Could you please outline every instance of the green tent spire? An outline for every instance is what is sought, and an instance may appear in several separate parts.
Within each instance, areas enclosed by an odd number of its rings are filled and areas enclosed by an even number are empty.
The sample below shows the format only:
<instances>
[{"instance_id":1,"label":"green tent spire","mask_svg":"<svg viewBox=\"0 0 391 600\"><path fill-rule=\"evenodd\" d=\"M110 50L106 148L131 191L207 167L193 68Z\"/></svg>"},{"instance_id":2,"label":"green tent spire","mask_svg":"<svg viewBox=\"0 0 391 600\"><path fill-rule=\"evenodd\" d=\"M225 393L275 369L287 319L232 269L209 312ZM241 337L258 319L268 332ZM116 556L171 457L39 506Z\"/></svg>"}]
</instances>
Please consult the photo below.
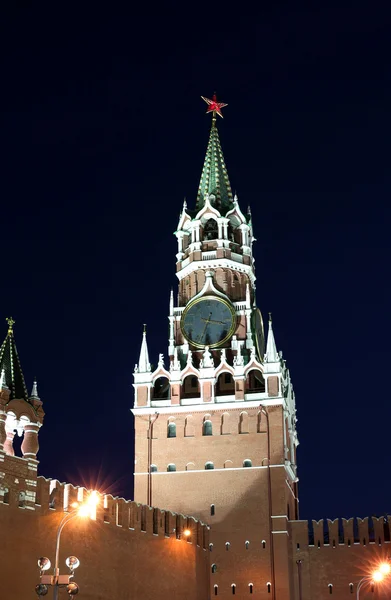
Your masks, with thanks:
<instances>
[{"instance_id":1,"label":"green tent spire","mask_svg":"<svg viewBox=\"0 0 391 600\"><path fill-rule=\"evenodd\" d=\"M197 198L197 210L201 209L204 204L206 194L212 194L216 197L212 203L218 210L224 214L232 208L233 198L232 192L217 129L216 120L216 114L219 114L222 118L221 109L226 104L218 103L214 94L213 100L202 98L207 102L208 106L207 112L212 112L212 125L198 191Z\"/></svg>"},{"instance_id":2,"label":"green tent spire","mask_svg":"<svg viewBox=\"0 0 391 600\"><path fill-rule=\"evenodd\" d=\"M15 399L23 399L28 401L28 395L23 374L21 367L13 333L13 326L15 322L12 318L7 318L8 328L7 335L0 349L0 372L4 369L5 382L4 382L10 391L10 400Z\"/></svg>"}]
</instances>

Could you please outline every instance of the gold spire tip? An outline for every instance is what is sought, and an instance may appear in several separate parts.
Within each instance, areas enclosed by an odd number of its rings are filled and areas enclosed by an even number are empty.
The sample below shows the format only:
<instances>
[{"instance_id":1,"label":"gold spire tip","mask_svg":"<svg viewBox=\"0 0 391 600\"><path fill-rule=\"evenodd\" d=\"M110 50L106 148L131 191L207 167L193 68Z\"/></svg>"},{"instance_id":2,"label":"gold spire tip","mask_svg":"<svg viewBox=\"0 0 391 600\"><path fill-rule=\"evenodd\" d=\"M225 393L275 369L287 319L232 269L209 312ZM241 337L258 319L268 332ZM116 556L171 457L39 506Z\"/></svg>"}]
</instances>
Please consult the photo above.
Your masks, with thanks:
<instances>
[{"instance_id":1,"label":"gold spire tip","mask_svg":"<svg viewBox=\"0 0 391 600\"><path fill-rule=\"evenodd\" d=\"M8 317L10 318L6 318L6 322L8 323L8 334L12 334L13 332L13 326L15 323L15 322L12 317Z\"/></svg>"}]
</instances>

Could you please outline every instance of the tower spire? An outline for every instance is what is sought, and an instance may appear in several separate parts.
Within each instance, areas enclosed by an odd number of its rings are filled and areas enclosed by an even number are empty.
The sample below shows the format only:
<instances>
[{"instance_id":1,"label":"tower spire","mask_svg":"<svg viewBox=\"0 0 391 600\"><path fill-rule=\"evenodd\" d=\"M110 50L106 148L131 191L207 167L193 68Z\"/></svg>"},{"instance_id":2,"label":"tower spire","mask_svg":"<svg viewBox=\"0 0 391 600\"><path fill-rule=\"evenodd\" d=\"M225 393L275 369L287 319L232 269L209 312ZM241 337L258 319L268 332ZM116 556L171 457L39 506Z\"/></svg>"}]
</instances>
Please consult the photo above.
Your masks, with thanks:
<instances>
[{"instance_id":1,"label":"tower spire","mask_svg":"<svg viewBox=\"0 0 391 600\"><path fill-rule=\"evenodd\" d=\"M206 194L214 194L216 208L223 211L224 215L232 207L233 195L223 154L219 138L216 122L216 115L222 116L221 109L228 105L217 100L215 93L211 99L200 96L208 105L207 112L212 112L212 124L198 191L197 196L197 210L201 209L204 204Z\"/></svg>"},{"instance_id":2,"label":"tower spire","mask_svg":"<svg viewBox=\"0 0 391 600\"><path fill-rule=\"evenodd\" d=\"M138 366L138 373L146 373L151 371L151 366L149 360L149 356L146 335L146 324L144 324L143 336L142 341L139 359Z\"/></svg>"},{"instance_id":3,"label":"tower spire","mask_svg":"<svg viewBox=\"0 0 391 600\"><path fill-rule=\"evenodd\" d=\"M272 316L269 312L269 322L267 342L265 360L265 362L271 363L274 362L278 362L279 356L277 350L273 331L272 326Z\"/></svg>"},{"instance_id":4,"label":"tower spire","mask_svg":"<svg viewBox=\"0 0 391 600\"><path fill-rule=\"evenodd\" d=\"M35 399L39 399L39 397L37 387L37 382L36 378L34 378L32 390L30 397L31 398Z\"/></svg>"},{"instance_id":5,"label":"tower spire","mask_svg":"<svg viewBox=\"0 0 391 600\"><path fill-rule=\"evenodd\" d=\"M10 391L10 400L17 398L28 401L28 394L15 342L13 331L13 326L15 322L11 316L6 319L8 326L8 330L7 335L0 349L0 373L4 370L4 374L2 378L2 386L6 385Z\"/></svg>"}]
</instances>

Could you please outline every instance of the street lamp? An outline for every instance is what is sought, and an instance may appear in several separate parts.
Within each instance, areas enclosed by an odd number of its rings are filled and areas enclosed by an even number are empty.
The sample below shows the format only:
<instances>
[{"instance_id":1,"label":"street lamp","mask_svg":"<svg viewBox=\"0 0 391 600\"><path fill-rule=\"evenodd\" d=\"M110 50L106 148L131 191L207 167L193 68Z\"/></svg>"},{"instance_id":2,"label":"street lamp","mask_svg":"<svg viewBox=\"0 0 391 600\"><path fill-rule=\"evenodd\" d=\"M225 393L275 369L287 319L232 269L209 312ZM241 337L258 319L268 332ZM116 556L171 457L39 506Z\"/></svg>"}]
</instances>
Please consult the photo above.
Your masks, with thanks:
<instances>
[{"instance_id":1,"label":"street lamp","mask_svg":"<svg viewBox=\"0 0 391 600\"><path fill-rule=\"evenodd\" d=\"M51 564L50 560L46 557L42 557L38 560L38 564L40 571L41 580L35 589L38 596L45 596L48 592L48 586L53 586L53 600L58 600L59 587L66 587L69 595L72 596L78 594L79 588L76 582L71 581L74 575L74 571L80 564L79 558L71 556L66 559L66 564L70 571L70 575L60 575L59 568L59 556L61 533L66 524L76 517L88 517L94 521L96 518L96 508L99 502L99 495L95 491L90 493L86 501L80 505L76 502L71 505L72 511L65 514L61 520L57 530L55 554L55 563L53 576L43 574L50 568Z\"/></svg>"},{"instance_id":2,"label":"street lamp","mask_svg":"<svg viewBox=\"0 0 391 600\"><path fill-rule=\"evenodd\" d=\"M389 562L382 562L378 567L370 576L366 576L362 578L359 582L357 586L357 594L356 598L359 600L360 596L360 592L365 583L373 584L382 582L386 578L391 575L391 566Z\"/></svg>"}]
</instances>

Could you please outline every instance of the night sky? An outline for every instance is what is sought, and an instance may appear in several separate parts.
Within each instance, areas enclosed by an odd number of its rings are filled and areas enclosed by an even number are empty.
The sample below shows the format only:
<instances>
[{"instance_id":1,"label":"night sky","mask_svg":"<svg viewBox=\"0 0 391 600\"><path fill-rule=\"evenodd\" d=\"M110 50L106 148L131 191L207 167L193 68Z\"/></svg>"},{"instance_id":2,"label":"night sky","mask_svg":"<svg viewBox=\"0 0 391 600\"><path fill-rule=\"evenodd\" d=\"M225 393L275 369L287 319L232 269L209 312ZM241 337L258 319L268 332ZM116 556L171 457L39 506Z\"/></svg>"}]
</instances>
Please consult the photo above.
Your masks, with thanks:
<instances>
[{"instance_id":1,"label":"night sky","mask_svg":"<svg viewBox=\"0 0 391 600\"><path fill-rule=\"evenodd\" d=\"M74 11L68 5L27 8L11 6L0 14L1 132L1 319L11 315L16 319L15 337L29 391L36 374L47 417L40 433L40 474L105 490L131 498L133 465L132 372L139 353L143 323L147 323L150 360L156 365L159 351L167 354L169 292L175 285L176 227L184 196L193 208L212 121L200 96L218 95L228 105L218 126L231 184L244 211L251 204L256 241L257 302L265 316L271 310L277 344L287 360L296 394L300 445L298 450L300 509L302 519L391 513L390 450L390 207L391 13L376 8L376 3L339 2L337 8L318 1L312 9L276 6L232 13L227 4L164 3L164 12L147 3L124 11L81 4Z\"/></svg>"}]
</instances>

